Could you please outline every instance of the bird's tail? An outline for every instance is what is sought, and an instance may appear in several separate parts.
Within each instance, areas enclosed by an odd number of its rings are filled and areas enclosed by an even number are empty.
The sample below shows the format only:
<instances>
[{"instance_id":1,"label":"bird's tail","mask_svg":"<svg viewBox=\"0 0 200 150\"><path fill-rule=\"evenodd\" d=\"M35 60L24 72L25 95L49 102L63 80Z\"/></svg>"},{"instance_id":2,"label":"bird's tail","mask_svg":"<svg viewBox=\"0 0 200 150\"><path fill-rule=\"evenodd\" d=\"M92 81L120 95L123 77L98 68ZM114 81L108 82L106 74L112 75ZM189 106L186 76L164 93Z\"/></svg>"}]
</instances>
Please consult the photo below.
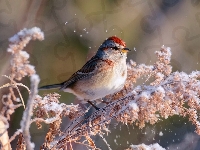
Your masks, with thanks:
<instances>
[{"instance_id":1,"label":"bird's tail","mask_svg":"<svg viewBox=\"0 0 200 150\"><path fill-rule=\"evenodd\" d=\"M59 84L55 84L43 86L38 89L40 90L53 89L59 88L60 89L61 88L63 84L61 83Z\"/></svg>"}]
</instances>

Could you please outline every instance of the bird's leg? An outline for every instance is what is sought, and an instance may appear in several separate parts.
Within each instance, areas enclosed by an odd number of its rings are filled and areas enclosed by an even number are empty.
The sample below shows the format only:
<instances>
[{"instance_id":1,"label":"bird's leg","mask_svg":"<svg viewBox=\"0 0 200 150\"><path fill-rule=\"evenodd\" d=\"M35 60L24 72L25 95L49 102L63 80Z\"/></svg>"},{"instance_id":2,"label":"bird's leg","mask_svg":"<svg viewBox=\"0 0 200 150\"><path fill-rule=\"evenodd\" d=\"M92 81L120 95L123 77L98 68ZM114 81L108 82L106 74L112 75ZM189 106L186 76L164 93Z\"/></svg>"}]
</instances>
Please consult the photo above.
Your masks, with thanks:
<instances>
[{"instance_id":1,"label":"bird's leg","mask_svg":"<svg viewBox=\"0 0 200 150\"><path fill-rule=\"evenodd\" d=\"M103 100L102 99L102 103L107 104L109 104L109 102L107 102Z\"/></svg>"},{"instance_id":2,"label":"bird's leg","mask_svg":"<svg viewBox=\"0 0 200 150\"><path fill-rule=\"evenodd\" d=\"M91 105L88 107L87 107L83 104L81 103L79 104L83 111L85 111L86 114L92 106Z\"/></svg>"},{"instance_id":3,"label":"bird's leg","mask_svg":"<svg viewBox=\"0 0 200 150\"><path fill-rule=\"evenodd\" d=\"M94 101L98 102L95 104L105 103L103 104L108 104L110 103L105 101L101 98Z\"/></svg>"},{"instance_id":4,"label":"bird's leg","mask_svg":"<svg viewBox=\"0 0 200 150\"><path fill-rule=\"evenodd\" d=\"M90 105L89 107L85 109L85 113L87 113L90 109L90 108L94 106Z\"/></svg>"},{"instance_id":5,"label":"bird's leg","mask_svg":"<svg viewBox=\"0 0 200 150\"><path fill-rule=\"evenodd\" d=\"M90 101L88 100L87 102L91 105L97 110L101 109L99 108Z\"/></svg>"}]
</instances>

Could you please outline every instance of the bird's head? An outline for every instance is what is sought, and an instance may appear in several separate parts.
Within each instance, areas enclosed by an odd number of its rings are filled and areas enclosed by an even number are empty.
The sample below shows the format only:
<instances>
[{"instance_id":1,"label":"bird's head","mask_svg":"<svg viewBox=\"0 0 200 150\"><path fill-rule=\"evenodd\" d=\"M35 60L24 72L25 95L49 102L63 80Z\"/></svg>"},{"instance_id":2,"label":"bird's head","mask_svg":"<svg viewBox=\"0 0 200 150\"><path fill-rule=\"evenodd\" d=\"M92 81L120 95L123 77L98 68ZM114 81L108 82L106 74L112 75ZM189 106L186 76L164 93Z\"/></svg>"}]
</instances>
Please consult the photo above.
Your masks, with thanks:
<instances>
[{"instance_id":1,"label":"bird's head","mask_svg":"<svg viewBox=\"0 0 200 150\"><path fill-rule=\"evenodd\" d=\"M101 55L101 56L106 58L107 57L117 57L115 58L122 57L126 57L128 52L130 51L130 49L126 47L126 45L124 41L119 38L115 36L112 36L110 37L103 42L99 48L99 49L97 53L97 54Z\"/></svg>"}]
</instances>

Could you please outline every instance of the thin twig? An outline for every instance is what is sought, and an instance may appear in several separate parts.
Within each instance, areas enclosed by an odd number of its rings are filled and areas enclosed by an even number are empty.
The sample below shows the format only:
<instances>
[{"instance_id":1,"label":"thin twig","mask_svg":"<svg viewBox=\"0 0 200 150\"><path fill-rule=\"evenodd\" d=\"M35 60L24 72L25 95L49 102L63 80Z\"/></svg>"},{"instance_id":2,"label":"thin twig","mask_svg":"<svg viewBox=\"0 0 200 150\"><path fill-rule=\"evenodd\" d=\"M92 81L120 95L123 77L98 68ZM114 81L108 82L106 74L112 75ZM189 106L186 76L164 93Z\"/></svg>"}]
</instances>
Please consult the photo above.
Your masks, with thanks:
<instances>
[{"instance_id":1,"label":"thin twig","mask_svg":"<svg viewBox=\"0 0 200 150\"><path fill-rule=\"evenodd\" d=\"M1 75L7 78L12 82L10 83L4 84L4 85L0 87L0 89L5 87L14 86L14 88L16 88L22 102L22 104L25 110L25 106L23 98L19 89L18 86L22 86L27 89L29 93L30 93L30 92L29 88L21 83L18 83L14 81L11 77L5 75Z\"/></svg>"}]
</instances>

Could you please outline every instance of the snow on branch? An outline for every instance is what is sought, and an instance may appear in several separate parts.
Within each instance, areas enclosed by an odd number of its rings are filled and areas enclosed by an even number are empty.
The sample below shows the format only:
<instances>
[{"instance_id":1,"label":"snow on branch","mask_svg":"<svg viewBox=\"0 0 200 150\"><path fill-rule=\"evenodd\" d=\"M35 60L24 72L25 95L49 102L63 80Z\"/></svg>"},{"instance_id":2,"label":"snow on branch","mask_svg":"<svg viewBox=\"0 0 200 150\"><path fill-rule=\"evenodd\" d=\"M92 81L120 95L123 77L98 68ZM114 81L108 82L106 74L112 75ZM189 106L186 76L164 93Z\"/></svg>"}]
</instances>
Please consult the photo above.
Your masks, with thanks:
<instances>
[{"instance_id":1,"label":"snow on branch","mask_svg":"<svg viewBox=\"0 0 200 150\"><path fill-rule=\"evenodd\" d=\"M25 51L23 51L24 47L31 41L29 40L34 40L39 39L37 40L42 40L44 39L44 35L43 32L41 32L40 28L34 27L31 29L26 29L26 28L22 30L15 35L9 39L10 44L8 49L6 51L12 54L11 65L11 78L14 79L18 80L20 81L23 77L33 75L31 74L35 74L35 71L34 66L30 65L28 60L29 58L29 54Z\"/></svg>"},{"instance_id":2,"label":"snow on branch","mask_svg":"<svg viewBox=\"0 0 200 150\"><path fill-rule=\"evenodd\" d=\"M104 132L109 132L108 126L113 118L114 119L125 124L135 124L142 128L144 127L146 123L154 124L161 120L166 119L170 116L177 115L184 117L188 116L190 121L196 126L196 130L197 134L200 134L200 124L198 118L199 117L198 110L200 110L200 101L199 97L200 91L200 80L199 82L200 75L200 71L195 71L189 74L182 72L171 72L173 68L169 65L171 56L171 52L169 48L163 46L160 51L157 51L156 54L158 59L153 66L148 66L143 64L137 65L132 60L128 66L128 78L125 86L123 90L113 95L107 96L106 100L109 104L99 110L96 111L87 118L77 124L74 124L66 129L63 135L58 141L56 145L54 143L53 149L64 148L67 143L73 142L77 142L80 137L86 137L94 135ZM154 80L147 85L144 84L134 87L134 83L141 77L151 78ZM91 143L89 142L86 140L87 143Z\"/></svg>"},{"instance_id":3,"label":"snow on branch","mask_svg":"<svg viewBox=\"0 0 200 150\"><path fill-rule=\"evenodd\" d=\"M21 126L23 137L24 137L27 149L30 150L34 149L34 145L35 144L31 143L31 138L29 130L30 126L31 123L30 123L33 110L33 108L34 100L38 92L38 88L39 80L40 82L39 76L34 74L34 75L31 76L31 92L29 96L28 103L27 101L27 106L23 114L22 120L20 124Z\"/></svg>"},{"instance_id":4,"label":"snow on branch","mask_svg":"<svg viewBox=\"0 0 200 150\"><path fill-rule=\"evenodd\" d=\"M36 76L34 66L30 65L28 60L29 58L29 54L25 51L23 51L23 48L28 44L30 40L43 40L44 36L40 29L36 27L35 27L31 29L24 29L9 39L10 43L9 47L6 51L12 54L9 70L10 68L10 74L9 76L5 75L3 75L11 81L1 86L0 85L0 89L4 88L8 88L8 93L3 95L1 99L3 106L3 107L0 112L0 121L4 123L1 127L5 126L6 130L9 126L8 121L10 120L10 116L14 113L17 108L23 105L25 109L25 105L20 91L18 87L21 86L27 89L27 90L32 98L30 97L28 101L28 106L24 112L24 118L22 119L21 128L23 129L20 129L9 139L5 142L4 143L5 139L1 138L0 141L4 148L10 147L10 143L16 136L22 132L25 134L25 140L27 143L27 148L33 149L32 148L34 147L29 145L31 145L29 132L30 124L30 118L32 114L32 108L31 103L35 98L36 93L34 89L36 88L37 91L37 85L39 81L32 80L31 83L36 86L34 87L31 92L27 86L17 82L17 80L20 81L23 77L27 76L31 76L33 80L37 78L33 78ZM16 96L15 92L16 90L19 96L20 97ZM0 133L4 135L4 132Z\"/></svg>"},{"instance_id":5,"label":"snow on branch","mask_svg":"<svg viewBox=\"0 0 200 150\"><path fill-rule=\"evenodd\" d=\"M127 150L167 150L162 147L157 143L149 145L146 145L142 143L143 144L137 145L130 145L130 148L126 149Z\"/></svg>"}]
</instances>

